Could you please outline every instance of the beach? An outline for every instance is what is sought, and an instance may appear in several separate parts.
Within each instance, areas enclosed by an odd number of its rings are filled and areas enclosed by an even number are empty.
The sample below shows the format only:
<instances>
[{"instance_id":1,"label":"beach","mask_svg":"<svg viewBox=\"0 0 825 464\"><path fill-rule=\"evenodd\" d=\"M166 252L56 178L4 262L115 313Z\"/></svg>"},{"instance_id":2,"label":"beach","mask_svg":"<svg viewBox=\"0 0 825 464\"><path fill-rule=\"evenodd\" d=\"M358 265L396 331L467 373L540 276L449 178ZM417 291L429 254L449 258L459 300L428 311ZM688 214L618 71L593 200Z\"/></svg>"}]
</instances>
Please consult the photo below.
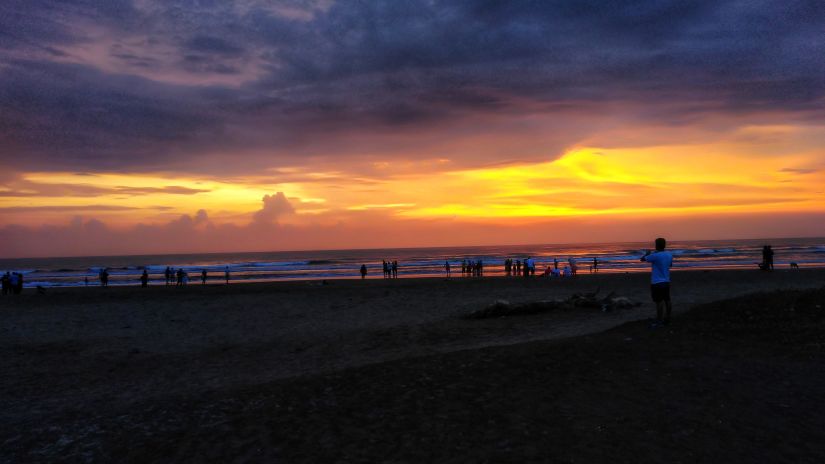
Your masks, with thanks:
<instances>
[{"instance_id":1,"label":"beach","mask_svg":"<svg viewBox=\"0 0 825 464\"><path fill-rule=\"evenodd\" d=\"M585 274L562 280L514 277L304 281L175 287L59 288L0 298L0 358L2 365L2 458L5 462L48 461L286 461L480 461L519 457L590 462L595 459L589 441L598 442L603 453L619 452L617 460L629 460L641 442L665 440L676 414L694 414L672 403L679 395L692 394L689 403L706 419L726 408L748 409L745 399L757 400L771 391L750 387L738 392L714 390L725 370L739 372L738 383L786 368L791 390L807 386L806 395L825 392L822 376L802 377L792 369L821 367L822 351L818 348L790 363L778 362L765 342L746 333L698 342L697 315L725 309L720 301L760 292L792 298L804 290L825 286L825 269L763 271L673 271L674 323L669 327L650 331L643 321L654 315L647 273ZM642 305L606 312L592 307L476 321L463 317L500 299L519 304L595 292L624 296ZM613 417L624 417L622 425L589 422L613 407L595 400L622 399ZM767 431L777 427L779 414L805 404L792 401L758 423ZM803 413L804 429L822 428L824 415L816 408ZM684 455L683 462L709 456L713 440L696 441L697 456ZM637 434L612 441L600 433L623 426ZM686 435L669 437L682 443L707 425L691 422ZM666 372L678 376L683 388L670 391ZM723 346L737 348L729 353L702 351ZM811 457L822 450L813 446L798 457ZM732 352L753 356L739 362ZM644 418L658 418L658 423L644 425ZM751 297L749 305L771 300ZM654 461L663 454L641 456Z\"/></svg>"}]
</instances>

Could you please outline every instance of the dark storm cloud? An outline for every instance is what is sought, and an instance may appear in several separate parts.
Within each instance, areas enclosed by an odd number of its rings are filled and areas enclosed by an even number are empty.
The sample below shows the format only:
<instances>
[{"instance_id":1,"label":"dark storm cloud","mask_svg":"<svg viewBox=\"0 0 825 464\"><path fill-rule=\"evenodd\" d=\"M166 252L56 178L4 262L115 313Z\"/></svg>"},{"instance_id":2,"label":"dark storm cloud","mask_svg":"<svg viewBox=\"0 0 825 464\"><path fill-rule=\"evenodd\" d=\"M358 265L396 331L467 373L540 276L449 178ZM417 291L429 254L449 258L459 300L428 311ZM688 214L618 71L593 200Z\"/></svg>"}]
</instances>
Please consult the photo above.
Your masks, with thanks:
<instances>
[{"instance_id":1,"label":"dark storm cloud","mask_svg":"<svg viewBox=\"0 0 825 464\"><path fill-rule=\"evenodd\" d=\"M19 169L198 169L197 157L205 152L222 153L226 168L243 166L244 153L266 151L277 154L264 162L279 165L283 151L301 153L306 142L357 131L392 132L440 127L469 115L518 113L528 104L532 110L563 115L570 111L594 111L604 102L621 102L634 117L683 125L704 113L795 112L820 122L825 82L824 4L817 0L735 2L731 1L630 0L606 2L593 0L545 1L406 1L270 2L250 0L222 1L8 1L0 4L0 143L0 159Z\"/></svg>"}]
</instances>

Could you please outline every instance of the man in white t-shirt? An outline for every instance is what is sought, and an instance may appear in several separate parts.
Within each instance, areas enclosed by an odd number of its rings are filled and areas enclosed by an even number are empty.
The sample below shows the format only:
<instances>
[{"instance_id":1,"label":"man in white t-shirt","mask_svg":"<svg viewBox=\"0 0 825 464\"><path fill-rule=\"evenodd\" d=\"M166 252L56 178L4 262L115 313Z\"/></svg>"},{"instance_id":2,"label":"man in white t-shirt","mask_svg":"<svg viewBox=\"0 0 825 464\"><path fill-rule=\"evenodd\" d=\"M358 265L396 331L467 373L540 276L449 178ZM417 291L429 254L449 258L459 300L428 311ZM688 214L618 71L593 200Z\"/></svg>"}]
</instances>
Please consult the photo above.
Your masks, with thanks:
<instances>
[{"instance_id":1,"label":"man in white t-shirt","mask_svg":"<svg viewBox=\"0 0 825 464\"><path fill-rule=\"evenodd\" d=\"M673 259L671 253L665 251L666 241L663 237L655 239L656 252L652 253L648 250L645 255L640 260L644 262L650 262L652 266L651 279L651 295L653 300L657 306L657 319L651 326L656 327L669 324L672 307L670 295L670 270Z\"/></svg>"}]
</instances>

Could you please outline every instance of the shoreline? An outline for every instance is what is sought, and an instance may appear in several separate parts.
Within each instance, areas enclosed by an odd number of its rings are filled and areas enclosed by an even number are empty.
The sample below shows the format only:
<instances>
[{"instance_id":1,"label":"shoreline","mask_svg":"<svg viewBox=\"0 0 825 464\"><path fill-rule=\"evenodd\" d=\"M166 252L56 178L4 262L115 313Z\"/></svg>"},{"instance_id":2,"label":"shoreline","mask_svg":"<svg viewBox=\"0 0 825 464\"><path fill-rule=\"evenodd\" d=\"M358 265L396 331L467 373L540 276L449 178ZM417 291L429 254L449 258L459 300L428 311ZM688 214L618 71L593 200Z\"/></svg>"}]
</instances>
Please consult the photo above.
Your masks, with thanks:
<instances>
[{"instance_id":1,"label":"shoreline","mask_svg":"<svg viewBox=\"0 0 825 464\"><path fill-rule=\"evenodd\" d=\"M306 277L271 279L230 279L229 284L225 284L225 279L211 276L205 284L201 283L200 277L190 278L188 285L176 286L174 282L167 285L162 281L149 281L148 286L152 288L167 287L200 287L204 286L261 285L273 284L288 285L292 284L297 285L327 282L383 281L393 282L402 281L425 282L432 281L451 281L466 280L483 281L491 279L500 279L518 281L530 281L534 280L562 285L577 279L604 276L635 275L649 274L651 269L601 269L597 272L579 271L575 277L548 277L538 274L526 278L519 275L506 276L501 272L493 271L480 277L453 272L452 276L428 274L406 276L402 275L396 278L388 278L368 275L364 280L357 276ZM768 276L789 273L794 274L799 273L823 271L825 266L801 266L797 268L783 268L770 271L762 271L754 267L711 267L671 268L671 274L678 275L721 273L751 273ZM48 285L43 287L49 291L102 288L99 281L90 279L89 285ZM127 283L112 280L107 287L119 289L140 287L140 281L136 279ZM31 290L38 286L24 281L24 289ZM149 276L162 275L156 273Z\"/></svg>"}]
</instances>

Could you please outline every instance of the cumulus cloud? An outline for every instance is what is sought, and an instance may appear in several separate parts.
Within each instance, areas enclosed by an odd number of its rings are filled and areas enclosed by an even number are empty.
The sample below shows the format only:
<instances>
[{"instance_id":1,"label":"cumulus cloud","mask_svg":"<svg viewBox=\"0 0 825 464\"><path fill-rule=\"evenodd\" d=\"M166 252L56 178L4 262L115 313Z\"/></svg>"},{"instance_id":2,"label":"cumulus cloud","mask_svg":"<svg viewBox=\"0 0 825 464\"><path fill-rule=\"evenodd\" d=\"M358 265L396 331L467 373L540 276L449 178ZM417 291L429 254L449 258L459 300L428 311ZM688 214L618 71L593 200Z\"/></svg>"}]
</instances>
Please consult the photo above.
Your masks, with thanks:
<instances>
[{"instance_id":1,"label":"cumulus cloud","mask_svg":"<svg viewBox=\"0 0 825 464\"><path fill-rule=\"evenodd\" d=\"M262 199L263 207L254 214L253 219L254 223L271 223L276 221L281 217L295 213L294 208L286 197L283 192L278 192L273 195L265 195Z\"/></svg>"}]
</instances>

